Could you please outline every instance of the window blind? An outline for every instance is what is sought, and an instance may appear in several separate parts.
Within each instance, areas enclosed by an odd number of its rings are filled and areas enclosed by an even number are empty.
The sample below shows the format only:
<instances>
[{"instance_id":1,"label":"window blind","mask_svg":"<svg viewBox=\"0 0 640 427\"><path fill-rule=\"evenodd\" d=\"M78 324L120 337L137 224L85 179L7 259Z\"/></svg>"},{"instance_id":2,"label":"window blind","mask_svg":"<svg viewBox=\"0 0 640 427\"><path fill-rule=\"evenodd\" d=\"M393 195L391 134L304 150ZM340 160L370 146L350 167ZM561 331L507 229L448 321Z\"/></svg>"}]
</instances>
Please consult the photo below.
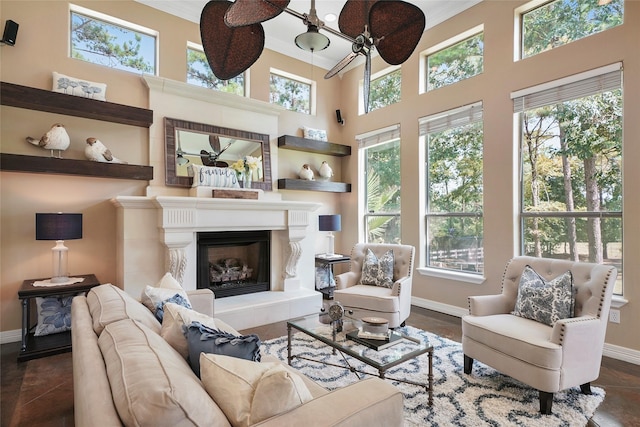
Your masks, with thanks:
<instances>
[{"instance_id":1,"label":"window blind","mask_svg":"<svg viewBox=\"0 0 640 427\"><path fill-rule=\"evenodd\" d=\"M482 120L483 109L482 102L478 102L464 106L455 109L425 117L419 119L419 125L420 137L430 133L442 131L446 129L467 125Z\"/></svg>"},{"instance_id":2,"label":"window blind","mask_svg":"<svg viewBox=\"0 0 640 427\"><path fill-rule=\"evenodd\" d=\"M512 93L514 109L514 113L518 113L545 106L581 98L599 93L621 88L622 82L622 63L618 63L608 66L533 87Z\"/></svg>"},{"instance_id":3,"label":"window blind","mask_svg":"<svg viewBox=\"0 0 640 427\"><path fill-rule=\"evenodd\" d=\"M396 124L391 126L373 131L358 135L356 135L356 139L358 143L358 148L366 148L370 147L393 140L400 138L400 124Z\"/></svg>"}]
</instances>

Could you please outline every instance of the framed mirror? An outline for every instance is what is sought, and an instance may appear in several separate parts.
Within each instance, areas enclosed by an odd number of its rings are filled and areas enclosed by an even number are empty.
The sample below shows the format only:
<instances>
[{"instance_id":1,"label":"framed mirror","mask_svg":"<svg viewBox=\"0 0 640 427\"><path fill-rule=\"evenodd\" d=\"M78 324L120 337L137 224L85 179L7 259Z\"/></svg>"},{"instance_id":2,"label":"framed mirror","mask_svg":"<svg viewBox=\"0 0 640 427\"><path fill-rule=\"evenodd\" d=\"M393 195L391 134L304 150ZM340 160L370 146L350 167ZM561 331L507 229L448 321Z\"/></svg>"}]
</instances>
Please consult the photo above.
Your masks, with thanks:
<instances>
[{"instance_id":1,"label":"framed mirror","mask_svg":"<svg viewBox=\"0 0 640 427\"><path fill-rule=\"evenodd\" d=\"M221 127L165 117L164 121L165 131L165 182L167 186L191 187L194 179L188 175L188 165L193 164L209 166L226 167L247 156L251 156L259 159L259 166L253 173L251 187L268 191L272 190L269 135Z\"/></svg>"}]
</instances>

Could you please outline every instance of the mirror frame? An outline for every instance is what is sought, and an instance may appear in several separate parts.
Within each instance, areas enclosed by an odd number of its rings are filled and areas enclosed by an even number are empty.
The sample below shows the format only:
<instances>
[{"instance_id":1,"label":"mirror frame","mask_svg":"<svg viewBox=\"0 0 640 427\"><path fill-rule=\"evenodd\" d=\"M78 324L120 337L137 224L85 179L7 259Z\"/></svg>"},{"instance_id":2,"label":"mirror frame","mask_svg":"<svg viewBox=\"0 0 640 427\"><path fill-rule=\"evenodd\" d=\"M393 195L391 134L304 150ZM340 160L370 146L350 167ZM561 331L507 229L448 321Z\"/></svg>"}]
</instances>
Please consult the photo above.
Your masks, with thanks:
<instances>
[{"instance_id":1,"label":"mirror frame","mask_svg":"<svg viewBox=\"0 0 640 427\"><path fill-rule=\"evenodd\" d=\"M176 172L176 129L180 129L191 130L195 132L221 135L240 139L251 140L262 144L263 181L253 181L250 187L267 191L272 191L271 161L269 135L199 123L166 117L164 118L165 140L165 185L170 186L190 188L193 182L193 177L178 176Z\"/></svg>"}]
</instances>

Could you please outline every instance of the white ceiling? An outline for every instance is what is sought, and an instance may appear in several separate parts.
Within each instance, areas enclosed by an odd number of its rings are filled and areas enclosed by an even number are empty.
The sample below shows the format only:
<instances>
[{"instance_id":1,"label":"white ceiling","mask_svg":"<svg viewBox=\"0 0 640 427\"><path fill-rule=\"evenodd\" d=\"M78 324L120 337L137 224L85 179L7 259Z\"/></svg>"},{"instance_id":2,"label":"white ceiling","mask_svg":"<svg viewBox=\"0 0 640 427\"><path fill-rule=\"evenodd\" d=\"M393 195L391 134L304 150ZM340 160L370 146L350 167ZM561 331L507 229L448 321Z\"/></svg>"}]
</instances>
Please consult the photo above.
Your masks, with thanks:
<instances>
[{"instance_id":1,"label":"white ceiling","mask_svg":"<svg viewBox=\"0 0 640 427\"><path fill-rule=\"evenodd\" d=\"M295 36L306 31L306 27L300 19L283 12L277 17L263 23L265 31L265 47L326 69L330 69L352 50L349 42L328 32L324 32L331 40L330 46L325 50L312 54L298 48L294 42ZM482 0L413 0L409 2L421 7L426 17L426 30L480 2ZM134 0L140 3L150 6L162 11L199 24L201 11L208 0ZM316 0L316 7L318 18L324 21L327 14L332 13L338 16L346 0ZM300 13L309 13L311 0L291 0L288 8ZM334 23L325 22L325 25L338 30L337 19Z\"/></svg>"}]
</instances>

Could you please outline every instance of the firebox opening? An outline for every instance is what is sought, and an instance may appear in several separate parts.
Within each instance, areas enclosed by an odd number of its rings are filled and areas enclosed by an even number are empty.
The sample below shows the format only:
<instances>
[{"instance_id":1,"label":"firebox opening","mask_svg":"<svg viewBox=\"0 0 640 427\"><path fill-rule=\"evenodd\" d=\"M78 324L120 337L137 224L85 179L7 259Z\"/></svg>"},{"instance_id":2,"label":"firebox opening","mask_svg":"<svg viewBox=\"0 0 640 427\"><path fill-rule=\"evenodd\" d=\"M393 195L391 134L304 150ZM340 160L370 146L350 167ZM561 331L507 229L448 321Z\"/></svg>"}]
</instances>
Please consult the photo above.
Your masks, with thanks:
<instances>
[{"instance_id":1,"label":"firebox opening","mask_svg":"<svg viewBox=\"0 0 640 427\"><path fill-rule=\"evenodd\" d=\"M270 290L270 247L271 231L248 231L206 232L198 233L198 261L197 288L210 288L214 293L216 298L266 291Z\"/></svg>"}]
</instances>

